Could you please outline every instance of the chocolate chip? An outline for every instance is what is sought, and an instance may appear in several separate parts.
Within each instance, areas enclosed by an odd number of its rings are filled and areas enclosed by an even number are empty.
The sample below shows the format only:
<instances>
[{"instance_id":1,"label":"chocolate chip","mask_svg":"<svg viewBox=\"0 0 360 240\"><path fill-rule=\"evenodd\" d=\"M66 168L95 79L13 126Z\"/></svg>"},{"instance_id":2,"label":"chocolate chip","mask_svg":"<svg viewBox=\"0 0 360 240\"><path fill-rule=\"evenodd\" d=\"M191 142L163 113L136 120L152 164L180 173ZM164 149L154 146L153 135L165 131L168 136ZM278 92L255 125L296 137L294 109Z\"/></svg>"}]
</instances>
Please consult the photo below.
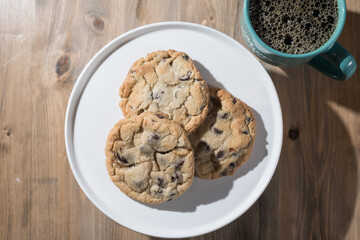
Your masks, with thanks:
<instances>
[{"instance_id":1,"label":"chocolate chip","mask_svg":"<svg viewBox=\"0 0 360 240\"><path fill-rule=\"evenodd\" d=\"M230 113L224 113L221 117L221 118L226 119L228 118L229 114Z\"/></svg>"},{"instance_id":2,"label":"chocolate chip","mask_svg":"<svg viewBox=\"0 0 360 240\"><path fill-rule=\"evenodd\" d=\"M135 165L135 163L128 165L128 167L134 167Z\"/></svg>"},{"instance_id":3,"label":"chocolate chip","mask_svg":"<svg viewBox=\"0 0 360 240\"><path fill-rule=\"evenodd\" d=\"M232 102L234 103L232 104L235 104L237 103L237 100L235 99L234 98Z\"/></svg>"},{"instance_id":4,"label":"chocolate chip","mask_svg":"<svg viewBox=\"0 0 360 240\"><path fill-rule=\"evenodd\" d=\"M236 166L234 162L230 163L228 167L233 168Z\"/></svg>"},{"instance_id":5,"label":"chocolate chip","mask_svg":"<svg viewBox=\"0 0 360 240\"><path fill-rule=\"evenodd\" d=\"M173 182L175 182L177 178L173 176L171 178L172 183Z\"/></svg>"},{"instance_id":6,"label":"chocolate chip","mask_svg":"<svg viewBox=\"0 0 360 240\"><path fill-rule=\"evenodd\" d=\"M172 200L172 198L170 198L167 200L168 202Z\"/></svg>"},{"instance_id":7,"label":"chocolate chip","mask_svg":"<svg viewBox=\"0 0 360 240\"><path fill-rule=\"evenodd\" d=\"M179 89L177 89L176 91L175 89L174 97L177 98L178 98L178 95L177 97Z\"/></svg>"},{"instance_id":8,"label":"chocolate chip","mask_svg":"<svg viewBox=\"0 0 360 240\"><path fill-rule=\"evenodd\" d=\"M234 150L234 148L229 148L229 152L233 152Z\"/></svg>"},{"instance_id":9,"label":"chocolate chip","mask_svg":"<svg viewBox=\"0 0 360 240\"><path fill-rule=\"evenodd\" d=\"M182 161L176 164L176 168L177 168L181 167L184 163L184 161Z\"/></svg>"},{"instance_id":10,"label":"chocolate chip","mask_svg":"<svg viewBox=\"0 0 360 240\"><path fill-rule=\"evenodd\" d=\"M252 119L250 117L246 117L248 118L245 118L244 122L246 123L244 124L249 124Z\"/></svg>"},{"instance_id":11,"label":"chocolate chip","mask_svg":"<svg viewBox=\"0 0 360 240\"><path fill-rule=\"evenodd\" d=\"M148 138L147 137L147 142L150 143L154 141L158 141L160 139L160 135L154 132L153 133L152 132Z\"/></svg>"},{"instance_id":12,"label":"chocolate chip","mask_svg":"<svg viewBox=\"0 0 360 240\"><path fill-rule=\"evenodd\" d=\"M162 192L163 194L163 190L160 188L156 191L161 194Z\"/></svg>"},{"instance_id":13,"label":"chocolate chip","mask_svg":"<svg viewBox=\"0 0 360 240\"><path fill-rule=\"evenodd\" d=\"M222 176L226 176L227 174L226 169L219 174Z\"/></svg>"},{"instance_id":14,"label":"chocolate chip","mask_svg":"<svg viewBox=\"0 0 360 240\"><path fill-rule=\"evenodd\" d=\"M170 197L172 197L176 196L176 193L172 193L171 192Z\"/></svg>"},{"instance_id":15,"label":"chocolate chip","mask_svg":"<svg viewBox=\"0 0 360 240\"><path fill-rule=\"evenodd\" d=\"M218 129L214 127L213 126L213 131L214 129L215 133L219 135L223 133L223 131Z\"/></svg>"},{"instance_id":16,"label":"chocolate chip","mask_svg":"<svg viewBox=\"0 0 360 240\"><path fill-rule=\"evenodd\" d=\"M188 71L187 74L180 77L179 78L180 81L183 81L190 80L190 77L192 72L190 71Z\"/></svg>"},{"instance_id":17,"label":"chocolate chip","mask_svg":"<svg viewBox=\"0 0 360 240\"><path fill-rule=\"evenodd\" d=\"M182 55L182 56L187 62L189 59L190 58L186 55Z\"/></svg>"},{"instance_id":18,"label":"chocolate chip","mask_svg":"<svg viewBox=\"0 0 360 240\"><path fill-rule=\"evenodd\" d=\"M164 183L164 179L163 179L159 177L157 179L159 187L162 187Z\"/></svg>"},{"instance_id":19,"label":"chocolate chip","mask_svg":"<svg viewBox=\"0 0 360 240\"><path fill-rule=\"evenodd\" d=\"M248 135L248 131L242 131L242 134Z\"/></svg>"},{"instance_id":20,"label":"chocolate chip","mask_svg":"<svg viewBox=\"0 0 360 240\"><path fill-rule=\"evenodd\" d=\"M155 93L153 93L153 97L154 99L158 99L160 97L159 94Z\"/></svg>"},{"instance_id":21,"label":"chocolate chip","mask_svg":"<svg viewBox=\"0 0 360 240\"><path fill-rule=\"evenodd\" d=\"M220 151L216 154L216 158L220 158L224 156L224 151Z\"/></svg>"},{"instance_id":22,"label":"chocolate chip","mask_svg":"<svg viewBox=\"0 0 360 240\"><path fill-rule=\"evenodd\" d=\"M164 119L164 116L163 116L159 114L155 114L158 118L163 119Z\"/></svg>"},{"instance_id":23,"label":"chocolate chip","mask_svg":"<svg viewBox=\"0 0 360 240\"><path fill-rule=\"evenodd\" d=\"M182 173L178 170L175 172L176 176L176 177L179 183L181 183L183 180Z\"/></svg>"},{"instance_id":24,"label":"chocolate chip","mask_svg":"<svg viewBox=\"0 0 360 240\"><path fill-rule=\"evenodd\" d=\"M152 139L157 140L161 139L160 138L160 137L157 133L153 133L152 135Z\"/></svg>"},{"instance_id":25,"label":"chocolate chip","mask_svg":"<svg viewBox=\"0 0 360 240\"><path fill-rule=\"evenodd\" d=\"M153 93L153 97L154 99L158 99L161 98L161 97L164 93L164 91L161 91L157 93Z\"/></svg>"},{"instance_id":26,"label":"chocolate chip","mask_svg":"<svg viewBox=\"0 0 360 240\"><path fill-rule=\"evenodd\" d=\"M116 153L116 156L119 161L126 164L128 163L128 160L124 157L122 156L118 153Z\"/></svg>"}]
</instances>

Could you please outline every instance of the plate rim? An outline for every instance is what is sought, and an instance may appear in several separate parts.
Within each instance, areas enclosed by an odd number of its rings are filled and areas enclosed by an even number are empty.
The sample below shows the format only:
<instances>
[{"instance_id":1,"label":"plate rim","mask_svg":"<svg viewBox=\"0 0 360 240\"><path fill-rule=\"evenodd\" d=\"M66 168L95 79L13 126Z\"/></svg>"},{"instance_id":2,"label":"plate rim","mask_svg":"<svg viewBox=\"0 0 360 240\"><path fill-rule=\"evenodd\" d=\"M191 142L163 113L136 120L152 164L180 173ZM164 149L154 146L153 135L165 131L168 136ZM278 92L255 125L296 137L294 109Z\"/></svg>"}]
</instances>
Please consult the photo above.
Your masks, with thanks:
<instances>
[{"instance_id":1,"label":"plate rim","mask_svg":"<svg viewBox=\"0 0 360 240\"><path fill-rule=\"evenodd\" d=\"M65 134L65 144L68 161L73 175L81 189L89 200L105 215L117 223L136 232L156 237L175 238L181 238L198 236L204 234L214 231L228 224L236 219L246 212L259 198L263 193L271 180L277 167L283 143L283 120L280 102L274 83L266 70L259 60L247 49L239 42L222 32L212 28L195 23L175 21L168 21L149 24L135 28L120 35L109 42L96 53L86 65L80 74L72 89L68 102L66 111L64 132ZM272 167L257 185L258 190L253 192L246 207L243 209L236 208L231 214L226 214L227 218L222 221L214 221L213 224L205 229L206 225L197 231L183 231L179 234L169 236L160 232L162 231L147 232L136 229L126 223L119 223L112 214L105 209L95 200L96 196L92 196L89 189L85 185L86 181L82 182L80 175L80 171L75 167L74 144L73 146L74 122L78 105L82 95L84 88L91 78L92 74L96 71L102 62L126 42L126 38L135 39L142 32L151 32L163 28L172 28L176 27L190 28L209 32L225 39L231 42L241 48L247 53L249 57L256 61L264 71L270 81L266 89L274 94L274 103L273 108L274 116L278 116L280 120L276 125L279 128L274 137L278 139L273 148L275 163L268 167Z\"/></svg>"}]
</instances>

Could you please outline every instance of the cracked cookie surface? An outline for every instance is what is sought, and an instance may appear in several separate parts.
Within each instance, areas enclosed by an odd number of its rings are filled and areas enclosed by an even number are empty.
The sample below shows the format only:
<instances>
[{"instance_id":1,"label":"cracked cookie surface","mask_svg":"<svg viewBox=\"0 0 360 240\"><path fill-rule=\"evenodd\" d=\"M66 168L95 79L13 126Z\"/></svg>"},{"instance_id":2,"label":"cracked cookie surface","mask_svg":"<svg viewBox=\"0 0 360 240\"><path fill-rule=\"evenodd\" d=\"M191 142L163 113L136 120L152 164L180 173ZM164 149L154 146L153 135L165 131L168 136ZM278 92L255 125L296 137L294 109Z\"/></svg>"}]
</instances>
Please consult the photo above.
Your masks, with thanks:
<instances>
[{"instance_id":1,"label":"cracked cookie surface","mask_svg":"<svg viewBox=\"0 0 360 240\"><path fill-rule=\"evenodd\" d=\"M243 102L233 96L224 89L209 87L210 95L210 104L208 116L203 123L195 132L190 135L190 140L194 149L195 161L195 173L199 178L210 179L215 179L224 176L232 175L236 169L247 161L251 153L255 139L256 131L256 125L255 118L251 109Z\"/></svg>"},{"instance_id":2,"label":"cracked cookie surface","mask_svg":"<svg viewBox=\"0 0 360 240\"><path fill-rule=\"evenodd\" d=\"M105 149L107 169L111 179L118 188L127 195L132 198L139 201L149 203L159 203L171 200L181 195L189 188L192 183L194 175L194 160L193 151L186 131L177 123L168 119L162 113L154 114L150 112L145 112L137 116L120 120L111 130L108 136Z\"/></svg>"},{"instance_id":3,"label":"cracked cookie surface","mask_svg":"<svg viewBox=\"0 0 360 240\"><path fill-rule=\"evenodd\" d=\"M160 112L167 114L169 118L181 124L185 130L189 133L197 129L206 117L208 111L209 93L207 85L193 63L191 58L187 54L173 50L166 51L158 51L147 54L146 58L141 58L135 62L132 66L119 90L119 94L122 99L119 105L125 116L129 117L140 114L145 111Z\"/></svg>"}]
</instances>

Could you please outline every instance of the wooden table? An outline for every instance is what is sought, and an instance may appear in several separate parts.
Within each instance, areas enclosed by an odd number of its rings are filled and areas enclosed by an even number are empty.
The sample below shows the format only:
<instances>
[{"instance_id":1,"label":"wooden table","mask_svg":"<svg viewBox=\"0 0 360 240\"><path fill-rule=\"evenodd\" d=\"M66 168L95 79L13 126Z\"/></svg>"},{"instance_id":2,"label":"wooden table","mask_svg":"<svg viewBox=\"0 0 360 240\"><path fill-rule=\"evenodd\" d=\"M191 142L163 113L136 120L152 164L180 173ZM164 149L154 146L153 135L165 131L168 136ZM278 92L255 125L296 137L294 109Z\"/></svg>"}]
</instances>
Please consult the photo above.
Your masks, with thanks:
<instances>
[{"instance_id":1,"label":"wooden table","mask_svg":"<svg viewBox=\"0 0 360 240\"><path fill-rule=\"evenodd\" d=\"M86 197L74 179L67 160L64 142L64 118L68 99L74 83L85 65L98 50L115 37L138 26L161 21L185 21L204 24L223 32L243 43L240 28L240 13L243 1L229 0L184 0L172 1L168 0L136 1L65 0L61 1L41 0L32 1L2 0L0 4L0 225L0 239L156 239L129 230L111 220L99 211ZM192 239L360 239L360 201L358 196L360 175L360 70L347 82L337 82L326 77L307 66L283 69L264 64L271 76L278 92L282 108L284 123L284 142L278 166L274 176L266 190L260 198L246 213L230 224L214 232ZM347 0L348 13L345 27L339 40L355 57L360 64L360 0Z\"/></svg>"}]
</instances>

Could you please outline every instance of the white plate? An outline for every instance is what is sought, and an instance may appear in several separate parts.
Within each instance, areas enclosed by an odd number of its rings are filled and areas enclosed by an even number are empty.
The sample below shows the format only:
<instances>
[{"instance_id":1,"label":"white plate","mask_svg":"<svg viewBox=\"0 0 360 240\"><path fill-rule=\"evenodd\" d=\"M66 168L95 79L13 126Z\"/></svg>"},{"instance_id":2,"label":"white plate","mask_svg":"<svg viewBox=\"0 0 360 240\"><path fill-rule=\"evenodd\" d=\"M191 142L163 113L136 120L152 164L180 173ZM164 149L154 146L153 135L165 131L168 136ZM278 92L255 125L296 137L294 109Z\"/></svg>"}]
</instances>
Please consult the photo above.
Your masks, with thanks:
<instances>
[{"instance_id":1,"label":"white plate","mask_svg":"<svg viewBox=\"0 0 360 240\"><path fill-rule=\"evenodd\" d=\"M65 127L65 138L68 157L71 168L78 183L89 199L106 215L123 226L142 233L159 237L188 237L203 234L217 229L231 222L245 212L260 196L270 181L278 162L282 144L282 116L278 97L270 77L262 66L241 44L222 33L213 29L195 24L179 22L164 22L145 26L132 30L116 38L100 50L87 65L79 77L71 93L66 114ZM194 60L197 67L209 84L223 87L248 104L254 111L258 127L254 149L250 160L232 176L210 181L195 179L190 189L182 196L172 201L158 205L142 204L127 197L112 183L106 170L104 149L107 136L113 125L123 117L119 107L118 90L133 62L147 53L162 49L174 49L188 53Z\"/></svg>"}]
</instances>

